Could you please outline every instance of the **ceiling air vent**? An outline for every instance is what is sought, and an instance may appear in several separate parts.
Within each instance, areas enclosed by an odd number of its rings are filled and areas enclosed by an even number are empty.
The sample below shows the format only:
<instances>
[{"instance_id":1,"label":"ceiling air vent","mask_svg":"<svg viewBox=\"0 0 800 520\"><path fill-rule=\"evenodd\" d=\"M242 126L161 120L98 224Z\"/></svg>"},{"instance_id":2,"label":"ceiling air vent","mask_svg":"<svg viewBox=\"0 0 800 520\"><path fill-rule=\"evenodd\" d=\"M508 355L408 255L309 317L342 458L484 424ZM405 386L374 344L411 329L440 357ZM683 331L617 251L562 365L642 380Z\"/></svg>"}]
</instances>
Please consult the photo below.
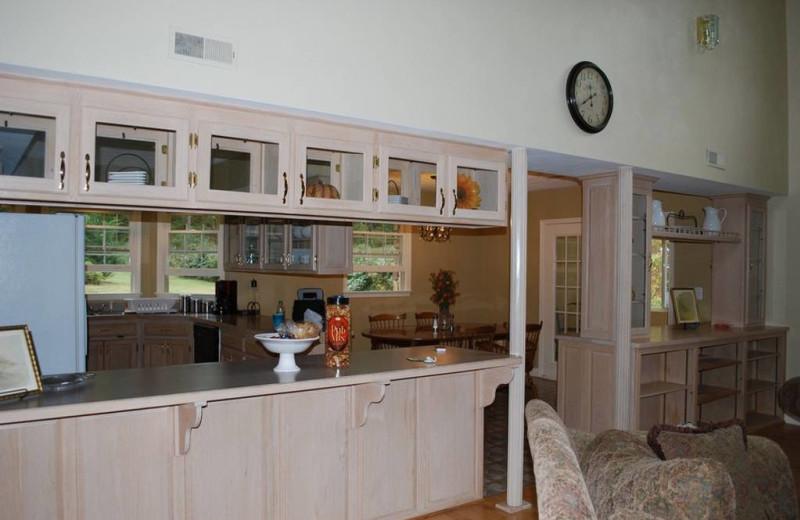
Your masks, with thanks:
<instances>
[{"instance_id":1,"label":"ceiling air vent","mask_svg":"<svg viewBox=\"0 0 800 520\"><path fill-rule=\"evenodd\" d=\"M236 46L234 42L200 36L173 28L171 35L170 55L175 58L184 59L200 63L228 68L235 68Z\"/></svg>"}]
</instances>

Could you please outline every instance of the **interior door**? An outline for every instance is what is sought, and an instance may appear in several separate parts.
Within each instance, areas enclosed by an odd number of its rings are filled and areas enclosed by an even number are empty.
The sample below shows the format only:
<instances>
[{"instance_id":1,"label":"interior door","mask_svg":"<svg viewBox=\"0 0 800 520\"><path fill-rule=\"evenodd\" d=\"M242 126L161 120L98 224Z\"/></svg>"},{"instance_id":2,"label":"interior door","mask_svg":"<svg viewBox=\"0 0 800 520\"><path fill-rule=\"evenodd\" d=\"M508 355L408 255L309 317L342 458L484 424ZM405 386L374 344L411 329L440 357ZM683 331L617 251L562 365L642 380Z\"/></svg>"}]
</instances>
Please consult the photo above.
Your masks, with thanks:
<instances>
[{"instance_id":1,"label":"interior door","mask_svg":"<svg viewBox=\"0 0 800 520\"><path fill-rule=\"evenodd\" d=\"M539 316L543 324L532 375L556 380L557 368L557 357L555 335L579 334L580 328L581 266L581 219L577 218L544 220L540 221L540 257Z\"/></svg>"}]
</instances>

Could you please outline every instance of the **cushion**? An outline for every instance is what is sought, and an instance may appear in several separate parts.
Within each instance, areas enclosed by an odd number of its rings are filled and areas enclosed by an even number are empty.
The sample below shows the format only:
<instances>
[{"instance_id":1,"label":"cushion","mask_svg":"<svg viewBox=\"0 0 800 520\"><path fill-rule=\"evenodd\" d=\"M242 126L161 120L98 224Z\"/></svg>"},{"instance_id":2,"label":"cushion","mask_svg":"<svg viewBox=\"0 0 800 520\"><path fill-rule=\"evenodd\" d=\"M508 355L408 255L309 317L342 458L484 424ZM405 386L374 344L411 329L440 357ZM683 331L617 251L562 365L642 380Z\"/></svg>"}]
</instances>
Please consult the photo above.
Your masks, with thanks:
<instances>
[{"instance_id":1,"label":"cushion","mask_svg":"<svg viewBox=\"0 0 800 520\"><path fill-rule=\"evenodd\" d=\"M679 520L712 519L734 519L734 487L722 464L708 459L688 459L663 461L658 458L643 439L630 432L615 430L600 432L584 451L580 462L588 491L594 505L598 518L636 518L636 512L641 512L640 518L654 517Z\"/></svg>"},{"instance_id":2,"label":"cushion","mask_svg":"<svg viewBox=\"0 0 800 520\"><path fill-rule=\"evenodd\" d=\"M656 454L665 460L704 458L714 460L722 464L730 476L735 490L737 518L748 519L764 519L766 515L763 498L754 481L746 448L746 434L744 426L739 420L734 419L725 423L701 425L696 428L676 427L665 425L654 425L648 434L648 443Z\"/></svg>"}]
</instances>

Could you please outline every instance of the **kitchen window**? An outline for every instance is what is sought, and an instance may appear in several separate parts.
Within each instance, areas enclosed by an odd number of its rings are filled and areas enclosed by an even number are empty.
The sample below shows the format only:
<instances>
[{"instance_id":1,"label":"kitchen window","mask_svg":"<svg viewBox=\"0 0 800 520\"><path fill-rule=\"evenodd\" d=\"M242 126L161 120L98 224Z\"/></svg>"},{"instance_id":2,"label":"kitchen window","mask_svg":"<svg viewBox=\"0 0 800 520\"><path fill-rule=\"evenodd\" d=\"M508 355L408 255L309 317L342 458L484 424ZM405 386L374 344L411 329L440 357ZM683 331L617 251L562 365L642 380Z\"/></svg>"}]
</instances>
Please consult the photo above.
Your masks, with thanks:
<instances>
[{"instance_id":1,"label":"kitchen window","mask_svg":"<svg viewBox=\"0 0 800 520\"><path fill-rule=\"evenodd\" d=\"M361 295L367 296L374 295L401 294L405 295L410 292L411 252L411 233L408 227L395 224L356 222L353 225L353 273L346 277L344 289L350 296Z\"/></svg>"},{"instance_id":2,"label":"kitchen window","mask_svg":"<svg viewBox=\"0 0 800 520\"><path fill-rule=\"evenodd\" d=\"M140 275L139 248L141 229L138 213L122 212L88 212L83 214L85 219L85 294L90 295L125 295L138 294L140 290Z\"/></svg>"},{"instance_id":3,"label":"kitchen window","mask_svg":"<svg viewBox=\"0 0 800 520\"><path fill-rule=\"evenodd\" d=\"M222 234L221 217L214 215L182 214L161 214L158 226L158 285L157 290L159 294L215 294L215 282L223 277L222 262Z\"/></svg>"}]
</instances>

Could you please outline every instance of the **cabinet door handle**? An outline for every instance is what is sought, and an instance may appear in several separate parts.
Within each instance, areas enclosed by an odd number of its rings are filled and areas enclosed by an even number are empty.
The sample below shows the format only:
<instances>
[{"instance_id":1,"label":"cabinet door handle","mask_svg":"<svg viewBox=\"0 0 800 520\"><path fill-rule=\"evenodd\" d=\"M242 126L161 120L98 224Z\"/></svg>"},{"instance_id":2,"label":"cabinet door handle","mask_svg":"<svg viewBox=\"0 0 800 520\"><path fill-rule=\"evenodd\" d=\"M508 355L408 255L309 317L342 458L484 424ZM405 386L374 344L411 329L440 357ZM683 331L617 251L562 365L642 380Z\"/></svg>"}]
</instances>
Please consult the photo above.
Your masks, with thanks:
<instances>
[{"instance_id":1,"label":"cabinet door handle","mask_svg":"<svg viewBox=\"0 0 800 520\"><path fill-rule=\"evenodd\" d=\"M286 204L288 192L288 177L286 172L283 172L284 188L284 190L282 202L284 204Z\"/></svg>"},{"instance_id":2,"label":"cabinet door handle","mask_svg":"<svg viewBox=\"0 0 800 520\"><path fill-rule=\"evenodd\" d=\"M300 201L300 205L302 205L304 201L305 191L305 184L304 177L303 173L300 173L301 189Z\"/></svg>"},{"instance_id":3,"label":"cabinet door handle","mask_svg":"<svg viewBox=\"0 0 800 520\"><path fill-rule=\"evenodd\" d=\"M443 215L443 212L446 201L444 192L443 188L440 188L441 204L439 212L440 212L440 215Z\"/></svg>"},{"instance_id":4,"label":"cabinet door handle","mask_svg":"<svg viewBox=\"0 0 800 520\"><path fill-rule=\"evenodd\" d=\"M84 191L89 191L90 189L91 167L91 163L90 154L87 153L85 156L86 165L85 172L85 178Z\"/></svg>"},{"instance_id":5,"label":"cabinet door handle","mask_svg":"<svg viewBox=\"0 0 800 520\"><path fill-rule=\"evenodd\" d=\"M312 269L315 271L317 270L318 266L318 255L314 255L313 258L313 265Z\"/></svg>"},{"instance_id":6,"label":"cabinet door handle","mask_svg":"<svg viewBox=\"0 0 800 520\"><path fill-rule=\"evenodd\" d=\"M60 162L59 175L60 179L59 186L58 190L63 190L65 186L65 176L66 172L65 159L65 152L61 150L60 155Z\"/></svg>"},{"instance_id":7,"label":"cabinet door handle","mask_svg":"<svg viewBox=\"0 0 800 520\"><path fill-rule=\"evenodd\" d=\"M458 198L456 189L453 189L452 191L454 199L454 205L452 211L452 215L455 215L458 202Z\"/></svg>"}]
</instances>

